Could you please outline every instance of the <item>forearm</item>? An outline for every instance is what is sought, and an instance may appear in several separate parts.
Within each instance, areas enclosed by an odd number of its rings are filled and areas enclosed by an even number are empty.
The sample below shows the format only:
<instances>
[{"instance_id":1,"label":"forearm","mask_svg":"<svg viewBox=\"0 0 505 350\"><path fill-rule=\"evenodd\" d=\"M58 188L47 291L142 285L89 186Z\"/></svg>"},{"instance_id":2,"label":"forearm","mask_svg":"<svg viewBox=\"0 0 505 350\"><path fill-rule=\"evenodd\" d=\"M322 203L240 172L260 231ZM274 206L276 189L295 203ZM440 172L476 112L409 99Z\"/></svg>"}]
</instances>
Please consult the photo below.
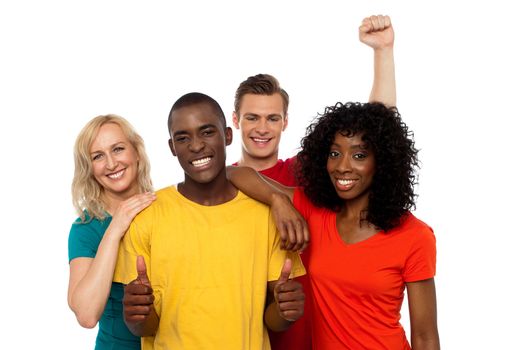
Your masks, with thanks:
<instances>
[{"instance_id":1,"label":"forearm","mask_svg":"<svg viewBox=\"0 0 505 350\"><path fill-rule=\"evenodd\" d=\"M412 350L440 350L440 346L438 333L436 332L431 334L417 335L413 335L411 340Z\"/></svg>"},{"instance_id":2,"label":"forearm","mask_svg":"<svg viewBox=\"0 0 505 350\"><path fill-rule=\"evenodd\" d=\"M98 248L97 253L83 277L76 283L74 288L69 289L68 301L70 307L76 315L79 322L83 327L89 328L93 328L101 317L109 296L117 255L119 244L119 239L113 238L105 234Z\"/></svg>"},{"instance_id":3,"label":"forearm","mask_svg":"<svg viewBox=\"0 0 505 350\"><path fill-rule=\"evenodd\" d=\"M248 167L243 167L229 166L227 169L227 176L234 186L249 196L263 203L271 206L276 199L287 196L291 199L293 190L261 175L253 169Z\"/></svg>"},{"instance_id":4,"label":"forearm","mask_svg":"<svg viewBox=\"0 0 505 350\"><path fill-rule=\"evenodd\" d=\"M289 321L280 316L277 306L275 302L271 302L267 307L265 311L264 317L264 321L267 327L271 330L277 332L284 331L288 329L294 322L293 321Z\"/></svg>"},{"instance_id":5,"label":"forearm","mask_svg":"<svg viewBox=\"0 0 505 350\"><path fill-rule=\"evenodd\" d=\"M159 317L152 306L151 307L149 314L145 320L136 322L125 320L125 322L128 328L134 335L142 337L149 336L154 336L158 330L159 324Z\"/></svg>"},{"instance_id":6,"label":"forearm","mask_svg":"<svg viewBox=\"0 0 505 350\"><path fill-rule=\"evenodd\" d=\"M396 106L396 88L395 69L393 47L385 47L387 48L374 49L374 78L369 100L371 102L381 102L387 106L391 107Z\"/></svg>"},{"instance_id":7,"label":"forearm","mask_svg":"<svg viewBox=\"0 0 505 350\"><path fill-rule=\"evenodd\" d=\"M426 280L407 283L407 292L409 304L411 338L412 350L439 350L440 348L437 321L436 292L434 279L432 278Z\"/></svg>"}]
</instances>

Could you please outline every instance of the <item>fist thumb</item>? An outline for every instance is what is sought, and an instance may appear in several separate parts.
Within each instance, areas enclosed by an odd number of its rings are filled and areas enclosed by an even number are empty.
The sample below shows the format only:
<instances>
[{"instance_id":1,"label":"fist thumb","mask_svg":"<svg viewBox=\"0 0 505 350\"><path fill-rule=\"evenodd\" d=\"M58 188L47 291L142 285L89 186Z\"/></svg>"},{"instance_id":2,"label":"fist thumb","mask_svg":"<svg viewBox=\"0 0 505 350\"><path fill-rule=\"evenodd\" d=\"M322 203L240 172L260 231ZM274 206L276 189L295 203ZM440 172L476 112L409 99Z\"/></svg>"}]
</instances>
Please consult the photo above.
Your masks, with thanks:
<instances>
[{"instance_id":1,"label":"fist thumb","mask_svg":"<svg viewBox=\"0 0 505 350\"><path fill-rule=\"evenodd\" d=\"M371 22L368 18L364 20L363 21L360 27L359 28L359 32L362 33L367 33L371 31L373 27Z\"/></svg>"},{"instance_id":2,"label":"fist thumb","mask_svg":"<svg viewBox=\"0 0 505 350\"><path fill-rule=\"evenodd\" d=\"M283 266L278 280L278 284L280 284L288 281L291 273L292 267L292 263L291 259L287 258L285 261Z\"/></svg>"},{"instance_id":3,"label":"fist thumb","mask_svg":"<svg viewBox=\"0 0 505 350\"><path fill-rule=\"evenodd\" d=\"M137 256L136 266L138 275L137 280L142 284L149 285L150 287L150 282L147 274L147 270L145 262L143 256L139 255L141 256Z\"/></svg>"}]
</instances>

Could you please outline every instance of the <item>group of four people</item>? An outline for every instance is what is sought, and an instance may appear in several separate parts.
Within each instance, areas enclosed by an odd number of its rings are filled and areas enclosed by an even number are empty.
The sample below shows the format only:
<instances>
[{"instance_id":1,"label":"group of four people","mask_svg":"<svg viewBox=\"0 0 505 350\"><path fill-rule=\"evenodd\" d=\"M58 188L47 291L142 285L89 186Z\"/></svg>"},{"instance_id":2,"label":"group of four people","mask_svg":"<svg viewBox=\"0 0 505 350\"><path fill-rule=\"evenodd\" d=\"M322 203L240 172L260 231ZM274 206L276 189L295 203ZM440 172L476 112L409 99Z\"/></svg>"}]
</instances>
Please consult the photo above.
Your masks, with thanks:
<instances>
[{"instance_id":1,"label":"group of four people","mask_svg":"<svg viewBox=\"0 0 505 350\"><path fill-rule=\"evenodd\" d=\"M79 215L69 234L70 275L68 301L82 327L93 327L100 322L95 349L140 349L140 335L143 349L405 349L411 348L399 320L405 287L408 291L412 349L439 349L435 291L435 240L432 230L408 211L414 206L417 154L411 134L397 113L393 55L393 30L388 16L374 16L364 19L359 31L361 41L374 48L374 81L369 103L340 103L328 108L308 127L298 155L284 161L277 158L280 139L288 121L288 96L273 76L261 74L247 78L236 91L233 124L242 133L242 159L226 168L226 148L232 141L232 131L218 102L202 93L186 93L175 102L168 116L169 146L184 171L184 182L153 192L143 140L125 119L111 115L95 117L81 130L74 149L75 172L71 195Z\"/></svg>"}]
</instances>

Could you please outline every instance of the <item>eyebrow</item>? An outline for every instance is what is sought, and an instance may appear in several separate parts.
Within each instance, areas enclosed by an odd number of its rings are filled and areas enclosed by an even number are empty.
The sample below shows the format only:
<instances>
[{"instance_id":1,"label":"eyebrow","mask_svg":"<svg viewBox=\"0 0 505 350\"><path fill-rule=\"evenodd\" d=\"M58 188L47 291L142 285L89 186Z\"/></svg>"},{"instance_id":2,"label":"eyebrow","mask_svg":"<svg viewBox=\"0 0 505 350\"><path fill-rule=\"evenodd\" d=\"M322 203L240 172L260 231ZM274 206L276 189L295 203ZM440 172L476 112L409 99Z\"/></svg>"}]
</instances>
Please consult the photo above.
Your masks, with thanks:
<instances>
[{"instance_id":1,"label":"eyebrow","mask_svg":"<svg viewBox=\"0 0 505 350\"><path fill-rule=\"evenodd\" d=\"M200 131L211 128L217 129L217 126L214 124L212 124L208 123L210 124L205 124L199 127L198 130L199 131ZM181 130L174 132L173 137L174 137L185 134L189 134L189 132L185 130Z\"/></svg>"},{"instance_id":2,"label":"eyebrow","mask_svg":"<svg viewBox=\"0 0 505 350\"><path fill-rule=\"evenodd\" d=\"M361 143L357 144L351 145L351 149L368 149L368 145L365 143ZM331 146L342 147L341 145L333 142Z\"/></svg>"},{"instance_id":3,"label":"eyebrow","mask_svg":"<svg viewBox=\"0 0 505 350\"><path fill-rule=\"evenodd\" d=\"M245 112L243 116L250 116L257 117L261 117L261 115L255 113L251 113L247 112L246 114ZM268 114L267 117L281 117L282 119L282 115L280 114L274 113L272 114Z\"/></svg>"},{"instance_id":4,"label":"eyebrow","mask_svg":"<svg viewBox=\"0 0 505 350\"><path fill-rule=\"evenodd\" d=\"M119 145L123 145L127 143L124 141L119 141L115 143L110 146L110 148L113 148L118 146ZM100 148L99 150L91 151L90 150L90 154L99 153L99 152L103 152Z\"/></svg>"}]
</instances>

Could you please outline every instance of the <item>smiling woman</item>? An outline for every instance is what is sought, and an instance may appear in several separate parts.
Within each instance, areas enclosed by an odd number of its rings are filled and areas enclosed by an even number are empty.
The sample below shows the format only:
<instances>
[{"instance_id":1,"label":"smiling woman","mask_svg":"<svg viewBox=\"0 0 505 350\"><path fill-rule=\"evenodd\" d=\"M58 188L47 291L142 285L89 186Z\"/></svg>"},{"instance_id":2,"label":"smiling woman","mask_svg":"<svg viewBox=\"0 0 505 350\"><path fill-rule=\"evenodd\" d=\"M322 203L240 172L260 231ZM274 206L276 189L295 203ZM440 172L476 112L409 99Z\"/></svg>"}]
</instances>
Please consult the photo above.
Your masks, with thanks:
<instances>
[{"instance_id":1,"label":"smiling woman","mask_svg":"<svg viewBox=\"0 0 505 350\"><path fill-rule=\"evenodd\" d=\"M436 254L435 237L431 228L412 214L410 210L414 205L415 171L418 163L412 135L395 108L388 108L380 103L339 103L327 109L308 127L297 158L299 165L299 188L286 187L265 178L269 185L250 168L229 167L228 172L233 183L244 192L281 210L277 205L283 201L273 200L287 195L308 223L311 237L304 261L310 281L312 338L314 349L365 349L378 348L407 350L411 348L399 319L405 290L408 294L412 348L439 350L434 276L436 268Z\"/></svg>"},{"instance_id":2,"label":"smiling woman","mask_svg":"<svg viewBox=\"0 0 505 350\"><path fill-rule=\"evenodd\" d=\"M140 349L140 339L132 335L124 324L122 312L123 286L112 281L119 243L134 217L155 200L155 195L151 193L150 167L142 139L125 119L114 115L106 115L94 118L83 128L76 141L74 150L75 170L72 186L73 202L79 217L71 227L68 246L70 267L70 277L68 289L68 302L80 325L87 328L92 328L100 321L99 329L95 349Z\"/></svg>"}]
</instances>

